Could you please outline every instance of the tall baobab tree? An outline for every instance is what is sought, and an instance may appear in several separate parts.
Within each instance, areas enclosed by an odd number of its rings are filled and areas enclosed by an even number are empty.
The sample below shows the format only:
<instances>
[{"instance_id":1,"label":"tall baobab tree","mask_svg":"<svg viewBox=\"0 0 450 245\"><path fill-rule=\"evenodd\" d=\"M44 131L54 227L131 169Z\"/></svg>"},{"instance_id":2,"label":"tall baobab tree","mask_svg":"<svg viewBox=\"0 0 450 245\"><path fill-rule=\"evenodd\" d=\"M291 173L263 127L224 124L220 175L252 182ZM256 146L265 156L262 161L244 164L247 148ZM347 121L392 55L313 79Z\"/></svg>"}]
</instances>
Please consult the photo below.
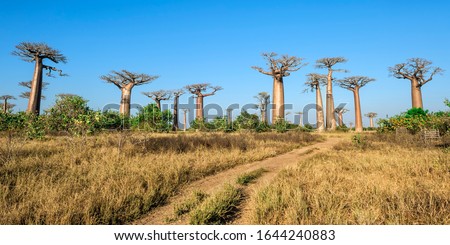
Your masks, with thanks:
<instances>
[{"instance_id":1,"label":"tall baobab tree","mask_svg":"<svg viewBox=\"0 0 450 245\"><path fill-rule=\"evenodd\" d=\"M332 85L334 79L333 76L333 72L338 71L346 71L341 69L333 69L333 66L339 63L344 63L348 60L342 57L333 57L329 58L323 58L316 61L316 68L324 68L328 70L327 78L326 101L326 130L335 130L336 126L336 121L334 113L335 108L334 107L334 103Z\"/></svg>"},{"instance_id":2,"label":"tall baobab tree","mask_svg":"<svg viewBox=\"0 0 450 245\"><path fill-rule=\"evenodd\" d=\"M6 113L7 113L10 108L9 103L8 105L8 100L13 100L17 99L13 96L9 95L2 95L4 96L0 96L0 100L3 100L3 112Z\"/></svg>"},{"instance_id":3,"label":"tall baobab tree","mask_svg":"<svg viewBox=\"0 0 450 245\"><path fill-rule=\"evenodd\" d=\"M370 112L364 115L370 119L370 127L372 128L374 127L373 118L377 117L377 113L373 112Z\"/></svg>"},{"instance_id":4,"label":"tall baobab tree","mask_svg":"<svg viewBox=\"0 0 450 245\"><path fill-rule=\"evenodd\" d=\"M42 77L42 73L44 69L48 71L46 74L48 76L52 76L51 72L54 71L59 72L59 76L65 76L62 71L54 67L47 65L43 64L43 60L47 59L55 63L67 63L67 58L57 50L50 47L44 43L37 43L23 42L16 46L16 50L12 52L12 54L19 57L23 60L29 62L35 62L35 66L34 73L33 77L31 81L31 90L27 110L27 112L36 114L37 116L40 112L40 107L42 88L43 84Z\"/></svg>"},{"instance_id":5,"label":"tall baobab tree","mask_svg":"<svg viewBox=\"0 0 450 245\"><path fill-rule=\"evenodd\" d=\"M368 83L374 81L375 81L375 79L363 76L351 76L353 77L348 77L337 81L340 87L344 88L353 92L354 96L355 112L355 132L362 132L363 130L362 119L360 102L359 89L364 86Z\"/></svg>"},{"instance_id":6,"label":"tall baobab tree","mask_svg":"<svg viewBox=\"0 0 450 245\"><path fill-rule=\"evenodd\" d=\"M161 112L161 101L166 100L170 100L172 95L172 91L164 90L157 90L159 91L147 92L143 92L141 93L155 101L157 107Z\"/></svg>"},{"instance_id":7,"label":"tall baobab tree","mask_svg":"<svg viewBox=\"0 0 450 245\"><path fill-rule=\"evenodd\" d=\"M267 106L269 105L270 101L270 95L266 92L259 92L257 96L253 96L258 100L258 108L260 109L261 115L261 122L263 123L267 123Z\"/></svg>"},{"instance_id":8,"label":"tall baobab tree","mask_svg":"<svg viewBox=\"0 0 450 245\"><path fill-rule=\"evenodd\" d=\"M28 81L28 82L23 81L18 83L20 87L21 86L29 89L30 91L22 92L19 96L19 97L29 99L30 97L31 91L31 87L32 81ZM49 83L45 82L42 82L42 90L45 90ZM45 100L46 98L41 92L41 100Z\"/></svg>"},{"instance_id":9,"label":"tall baobab tree","mask_svg":"<svg viewBox=\"0 0 450 245\"><path fill-rule=\"evenodd\" d=\"M141 85L146 84L158 78L160 76L152 76L142 73L141 74L132 72L125 70L120 71L113 71L109 74L101 76L100 78L108 83L111 83L117 86L122 92L121 97L120 110L120 114L124 116L130 116L130 110L131 94L133 87Z\"/></svg>"},{"instance_id":10,"label":"tall baobab tree","mask_svg":"<svg viewBox=\"0 0 450 245\"><path fill-rule=\"evenodd\" d=\"M307 82L304 83L310 87L312 91L315 90L316 92L316 109L317 127L316 127L318 132L323 132L325 129L324 119L323 106L322 98L321 93L320 86L326 84L326 76L314 73L311 73L307 75Z\"/></svg>"},{"instance_id":11,"label":"tall baobab tree","mask_svg":"<svg viewBox=\"0 0 450 245\"><path fill-rule=\"evenodd\" d=\"M295 113L299 115L299 127L303 127L302 118L303 112L297 112Z\"/></svg>"},{"instance_id":12,"label":"tall baobab tree","mask_svg":"<svg viewBox=\"0 0 450 245\"><path fill-rule=\"evenodd\" d=\"M410 80L411 84L411 88L412 108L423 108L422 95L421 89L423 85L424 85L433 79L433 75L440 74L444 71L440 68L431 66L432 62L422 58L409 58L406 63L401 63L389 68L390 73L396 78L401 79L406 79Z\"/></svg>"},{"instance_id":13,"label":"tall baobab tree","mask_svg":"<svg viewBox=\"0 0 450 245\"><path fill-rule=\"evenodd\" d=\"M197 84L194 84L185 86L185 89L190 93L196 96L196 110L195 108L196 114L196 119L203 120L204 116L203 109L204 98L210 96L214 95L217 91L222 90L222 87L218 86L212 86L208 83L201 83ZM206 91L210 90L210 92Z\"/></svg>"},{"instance_id":14,"label":"tall baobab tree","mask_svg":"<svg viewBox=\"0 0 450 245\"><path fill-rule=\"evenodd\" d=\"M179 97L185 93L185 91L181 89L176 90L172 91L172 94L174 98L174 102L173 107L174 105L173 112L173 118L172 131L177 131L179 127L178 122L178 113Z\"/></svg>"},{"instance_id":15,"label":"tall baobab tree","mask_svg":"<svg viewBox=\"0 0 450 245\"><path fill-rule=\"evenodd\" d=\"M343 127L344 126L343 119L343 114L349 111L348 109L341 107L339 107L335 109L335 112L338 116L338 123L340 127Z\"/></svg>"},{"instance_id":16,"label":"tall baobab tree","mask_svg":"<svg viewBox=\"0 0 450 245\"><path fill-rule=\"evenodd\" d=\"M302 64L303 59L295 56L282 55L280 58L275 58L279 55L273 52L269 53L263 53L262 55L267 62L268 69L267 71L260 67L255 66L251 67L263 74L268 75L273 77L273 92L272 94L273 98L272 119L272 123L275 123L278 119L284 120L285 113L284 102L284 92L283 77L289 76L291 72L298 70L306 64Z\"/></svg>"}]
</instances>

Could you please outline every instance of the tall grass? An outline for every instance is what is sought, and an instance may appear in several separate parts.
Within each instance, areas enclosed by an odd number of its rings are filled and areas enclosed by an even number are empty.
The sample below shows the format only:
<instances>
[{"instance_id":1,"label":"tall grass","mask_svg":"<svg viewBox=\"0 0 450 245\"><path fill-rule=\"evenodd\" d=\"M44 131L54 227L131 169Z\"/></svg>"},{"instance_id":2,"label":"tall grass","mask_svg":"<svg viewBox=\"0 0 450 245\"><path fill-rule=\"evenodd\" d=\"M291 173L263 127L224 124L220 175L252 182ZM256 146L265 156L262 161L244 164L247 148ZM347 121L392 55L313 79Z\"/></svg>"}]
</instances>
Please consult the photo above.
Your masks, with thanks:
<instances>
[{"instance_id":1,"label":"tall grass","mask_svg":"<svg viewBox=\"0 0 450 245\"><path fill-rule=\"evenodd\" d=\"M289 134L248 134L244 136L239 134L192 134L187 135L137 134L117 133L77 138L67 137L49 138L43 141L25 141L19 138L0 137L0 224L122 224L136 219L153 208L162 204L182 186L187 183L246 162L258 160L279 154L314 141L318 138L308 134L293 133Z\"/></svg>"},{"instance_id":2,"label":"tall grass","mask_svg":"<svg viewBox=\"0 0 450 245\"><path fill-rule=\"evenodd\" d=\"M317 155L311 159L301 162L295 167L284 171L269 185L259 190L252 200L255 208L252 215L254 224L450 224L450 159L447 152L437 148L407 147L393 143L383 142L383 137L375 136L379 139L365 139L368 146L361 150L357 143L349 143L344 146L337 147L334 151ZM407 142L409 147L413 142Z\"/></svg>"}]
</instances>

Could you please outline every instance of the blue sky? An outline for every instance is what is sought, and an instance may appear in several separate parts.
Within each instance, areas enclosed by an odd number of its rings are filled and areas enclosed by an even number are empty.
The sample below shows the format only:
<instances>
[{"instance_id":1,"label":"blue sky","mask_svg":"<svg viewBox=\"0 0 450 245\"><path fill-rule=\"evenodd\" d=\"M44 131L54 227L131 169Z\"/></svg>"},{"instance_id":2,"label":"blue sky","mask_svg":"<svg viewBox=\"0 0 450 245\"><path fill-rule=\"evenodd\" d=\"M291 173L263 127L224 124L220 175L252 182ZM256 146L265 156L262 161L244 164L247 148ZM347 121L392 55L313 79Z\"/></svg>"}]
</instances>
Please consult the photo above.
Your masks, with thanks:
<instances>
[{"instance_id":1,"label":"blue sky","mask_svg":"<svg viewBox=\"0 0 450 245\"><path fill-rule=\"evenodd\" d=\"M45 1L0 1L0 63L2 74L0 82L0 94L11 94L17 96L25 89L17 86L17 82L31 80L33 65L11 55L15 45L23 41L44 42L61 51L68 57L68 64L57 64L70 77L44 78L50 84L44 93L47 97L41 106L45 109L54 104L55 94L64 93L78 94L89 100L90 107L100 109L106 104L120 102L120 92L114 85L104 83L99 77L113 70L127 69L161 77L153 82L133 89L132 102L144 105L151 101L140 92L164 89L176 89L192 83L208 82L225 88L215 96L206 98L205 103L216 103L225 107L233 103L243 104L256 101L252 97L261 91L272 92L272 79L249 68L255 65L264 67L265 63L260 54L264 52L274 52L302 57L310 64L285 79L285 102L294 104L294 111L299 111L304 106L315 101L314 93L302 93L307 74L311 72L326 72L314 68L315 60L323 57L344 56L350 61L338 67L350 70L348 74L336 74L337 79L357 74L372 77L377 80L361 89L362 113L377 112L380 117L393 116L411 107L410 84L407 80L399 80L389 76L387 68L412 57L423 57L448 71L423 87L424 107L433 111L446 109L442 101L449 96L450 44L450 1L369 1L365 0L321 1L306 0L288 1L70 1ZM349 112L344 116L347 123L354 120L353 93L335 86L335 104L348 103ZM14 102L19 110L25 110L28 101L21 99ZM180 102L187 102L188 96L184 95Z\"/></svg>"}]
</instances>

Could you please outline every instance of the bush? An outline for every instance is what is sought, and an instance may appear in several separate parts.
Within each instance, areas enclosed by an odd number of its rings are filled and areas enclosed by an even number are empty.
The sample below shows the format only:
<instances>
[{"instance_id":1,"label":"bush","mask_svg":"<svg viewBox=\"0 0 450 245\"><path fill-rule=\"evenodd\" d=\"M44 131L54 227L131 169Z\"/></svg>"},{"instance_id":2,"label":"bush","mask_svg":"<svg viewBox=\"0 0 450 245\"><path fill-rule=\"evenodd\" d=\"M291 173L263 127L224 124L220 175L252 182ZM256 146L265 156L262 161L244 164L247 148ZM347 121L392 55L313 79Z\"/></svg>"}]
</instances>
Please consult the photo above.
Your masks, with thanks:
<instances>
[{"instance_id":1,"label":"bush","mask_svg":"<svg viewBox=\"0 0 450 245\"><path fill-rule=\"evenodd\" d=\"M155 104L149 104L143 108L143 110L139 112L137 116L131 119L131 125L133 129L139 129L154 132L169 132L171 129L172 115L170 111L168 110L162 112Z\"/></svg>"}]
</instances>

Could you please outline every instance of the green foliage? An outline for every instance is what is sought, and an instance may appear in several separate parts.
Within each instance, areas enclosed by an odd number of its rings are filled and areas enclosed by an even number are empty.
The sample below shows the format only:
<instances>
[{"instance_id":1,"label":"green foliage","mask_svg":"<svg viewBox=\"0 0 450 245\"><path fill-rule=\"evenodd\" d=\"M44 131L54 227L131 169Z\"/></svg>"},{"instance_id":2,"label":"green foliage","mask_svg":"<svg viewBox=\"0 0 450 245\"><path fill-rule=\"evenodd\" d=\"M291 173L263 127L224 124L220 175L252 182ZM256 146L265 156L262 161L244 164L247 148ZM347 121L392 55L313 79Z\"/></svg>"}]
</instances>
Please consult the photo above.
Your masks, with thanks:
<instances>
[{"instance_id":1,"label":"green foliage","mask_svg":"<svg viewBox=\"0 0 450 245\"><path fill-rule=\"evenodd\" d=\"M259 127L260 122L259 118L257 115L248 113L249 112L243 111L241 113L236 119L233 124L236 129L240 130L244 129L249 130L254 130Z\"/></svg>"},{"instance_id":2,"label":"green foliage","mask_svg":"<svg viewBox=\"0 0 450 245\"><path fill-rule=\"evenodd\" d=\"M28 114L26 117L25 125L26 125L25 129L26 137L29 139L43 139L45 135L46 131L45 130L46 127L45 122L45 118L42 116L37 116L33 114Z\"/></svg>"},{"instance_id":3,"label":"green foliage","mask_svg":"<svg viewBox=\"0 0 450 245\"><path fill-rule=\"evenodd\" d=\"M444 101L444 104L448 107L450 108L450 100L446 98Z\"/></svg>"},{"instance_id":4,"label":"green foliage","mask_svg":"<svg viewBox=\"0 0 450 245\"><path fill-rule=\"evenodd\" d=\"M169 132L171 129L171 124L173 116L169 110L163 111L163 112L154 104L149 104L143 108L143 110L139 112L137 116L131 119L131 125L133 129L137 129L149 131L154 132Z\"/></svg>"},{"instance_id":5,"label":"green foliage","mask_svg":"<svg viewBox=\"0 0 450 245\"><path fill-rule=\"evenodd\" d=\"M421 108L412 108L408 110L404 115L405 118L424 117L427 117L428 111L429 110L424 110Z\"/></svg>"},{"instance_id":6,"label":"green foliage","mask_svg":"<svg viewBox=\"0 0 450 245\"><path fill-rule=\"evenodd\" d=\"M369 145L369 143L366 136L364 136L360 134L357 134L352 136L352 142L354 146L360 149L367 149Z\"/></svg>"},{"instance_id":7,"label":"green foliage","mask_svg":"<svg viewBox=\"0 0 450 245\"><path fill-rule=\"evenodd\" d=\"M279 119L275 122L274 127L277 133L283 133L287 131L288 129L288 124L285 120L281 119Z\"/></svg>"},{"instance_id":8,"label":"green foliage","mask_svg":"<svg viewBox=\"0 0 450 245\"><path fill-rule=\"evenodd\" d=\"M208 196L209 195L204 192L200 191L193 191L192 196L183 202L175 205L174 209L176 217L177 216L178 217L185 214L190 212L190 211L196 207L205 200Z\"/></svg>"}]
</instances>

